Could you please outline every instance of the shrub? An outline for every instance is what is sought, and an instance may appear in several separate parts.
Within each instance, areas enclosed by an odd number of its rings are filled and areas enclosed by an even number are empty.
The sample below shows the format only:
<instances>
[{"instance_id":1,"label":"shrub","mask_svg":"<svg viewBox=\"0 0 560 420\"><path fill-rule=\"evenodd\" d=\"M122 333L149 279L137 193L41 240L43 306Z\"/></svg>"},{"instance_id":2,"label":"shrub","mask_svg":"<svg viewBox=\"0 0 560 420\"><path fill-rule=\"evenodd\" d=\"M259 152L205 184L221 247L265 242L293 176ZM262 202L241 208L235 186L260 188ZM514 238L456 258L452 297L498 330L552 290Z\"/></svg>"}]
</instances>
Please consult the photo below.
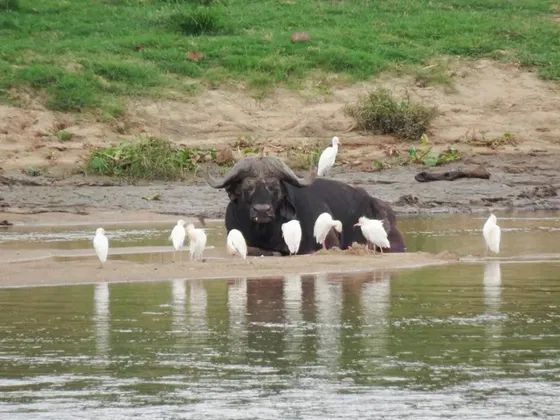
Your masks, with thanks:
<instances>
[{"instance_id":1,"label":"shrub","mask_svg":"<svg viewBox=\"0 0 560 420\"><path fill-rule=\"evenodd\" d=\"M216 161L217 154L215 150L207 149L179 147L168 140L154 137L147 137L135 142L125 142L118 145L94 150L87 159L85 167L86 172L90 172L102 175L115 176L129 179L164 180L174 180L183 179L188 173L196 172L201 162Z\"/></svg>"},{"instance_id":2,"label":"shrub","mask_svg":"<svg viewBox=\"0 0 560 420\"><path fill-rule=\"evenodd\" d=\"M418 140L422 134L426 133L432 120L436 117L438 113L437 108L413 103L409 101L397 102L387 89L379 88L360 99L356 105L347 107L345 112L356 120L357 128L369 131L378 134L393 134L401 138L412 140Z\"/></svg>"}]
</instances>

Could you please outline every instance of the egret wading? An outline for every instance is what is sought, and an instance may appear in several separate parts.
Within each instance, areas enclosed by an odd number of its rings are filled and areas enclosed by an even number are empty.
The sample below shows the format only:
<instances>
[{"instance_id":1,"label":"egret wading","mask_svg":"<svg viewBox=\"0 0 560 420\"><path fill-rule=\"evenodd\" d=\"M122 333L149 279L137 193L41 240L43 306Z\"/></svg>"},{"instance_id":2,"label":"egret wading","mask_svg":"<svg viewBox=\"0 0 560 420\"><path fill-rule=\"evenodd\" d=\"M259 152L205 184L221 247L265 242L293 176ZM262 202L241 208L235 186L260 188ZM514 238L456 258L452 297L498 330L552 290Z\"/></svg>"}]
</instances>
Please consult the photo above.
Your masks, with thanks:
<instances>
[{"instance_id":1,"label":"egret wading","mask_svg":"<svg viewBox=\"0 0 560 420\"><path fill-rule=\"evenodd\" d=\"M360 226L362 233L367 240L373 244L373 252L375 255L375 246L379 246L382 255L383 253L383 248L390 248L390 244L387 233L383 225L384 221L382 220L370 219L362 215L354 226Z\"/></svg>"},{"instance_id":2,"label":"egret wading","mask_svg":"<svg viewBox=\"0 0 560 420\"><path fill-rule=\"evenodd\" d=\"M295 254L299 251L302 235L302 231L300 223L298 220L292 220L282 224L281 227L282 232L282 236L290 252L290 255Z\"/></svg>"},{"instance_id":3,"label":"egret wading","mask_svg":"<svg viewBox=\"0 0 560 420\"><path fill-rule=\"evenodd\" d=\"M102 268L107 259L108 255L109 243L108 239L105 235L105 230L102 228L97 228L95 236L93 240L93 245L97 256L100 261Z\"/></svg>"},{"instance_id":4,"label":"egret wading","mask_svg":"<svg viewBox=\"0 0 560 420\"><path fill-rule=\"evenodd\" d=\"M172 242L174 250L173 257L173 261L175 261L175 253L183 247L186 235L185 224L184 220L180 219L174 227L170 235L169 240Z\"/></svg>"},{"instance_id":5,"label":"egret wading","mask_svg":"<svg viewBox=\"0 0 560 420\"><path fill-rule=\"evenodd\" d=\"M323 249L326 249L326 245L325 241L327 236L333 227L337 232L341 233L343 228L342 223L338 220L334 220L330 214L325 212L319 215L315 222L314 227L314 236L317 243L322 244Z\"/></svg>"},{"instance_id":6,"label":"egret wading","mask_svg":"<svg viewBox=\"0 0 560 420\"><path fill-rule=\"evenodd\" d=\"M204 229L199 229L195 228L193 224L189 223L186 228L186 231L189 237L189 242L190 254L191 260L201 260L203 255L207 239L207 236Z\"/></svg>"},{"instance_id":7,"label":"egret wading","mask_svg":"<svg viewBox=\"0 0 560 420\"><path fill-rule=\"evenodd\" d=\"M332 138L332 145L328 147L324 150L320 156L318 163L318 167L317 174L318 176L322 176L326 175L333 166L335 162L338 150L338 145L340 144L339 140L340 139L336 136Z\"/></svg>"},{"instance_id":8,"label":"egret wading","mask_svg":"<svg viewBox=\"0 0 560 420\"><path fill-rule=\"evenodd\" d=\"M243 235L240 231L236 229L232 229L228 234L227 239L227 248L228 254L233 256L238 254L241 258L246 259L247 253L247 247L245 239Z\"/></svg>"},{"instance_id":9,"label":"egret wading","mask_svg":"<svg viewBox=\"0 0 560 420\"><path fill-rule=\"evenodd\" d=\"M485 223L483 227L483 235L486 245L486 251L490 250L490 251L495 253L499 253L500 249L501 234L501 230L497 223L497 217L493 214L491 214Z\"/></svg>"}]
</instances>

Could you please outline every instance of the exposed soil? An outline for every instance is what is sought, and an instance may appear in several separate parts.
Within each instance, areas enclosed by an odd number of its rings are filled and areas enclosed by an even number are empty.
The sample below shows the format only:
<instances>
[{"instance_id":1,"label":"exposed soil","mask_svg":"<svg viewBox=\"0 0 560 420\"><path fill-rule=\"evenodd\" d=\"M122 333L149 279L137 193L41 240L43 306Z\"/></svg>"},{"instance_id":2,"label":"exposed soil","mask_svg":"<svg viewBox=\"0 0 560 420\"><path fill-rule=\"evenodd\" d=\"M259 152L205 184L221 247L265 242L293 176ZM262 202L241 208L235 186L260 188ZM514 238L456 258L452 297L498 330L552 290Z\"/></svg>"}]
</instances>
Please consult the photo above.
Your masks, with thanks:
<instances>
[{"instance_id":1,"label":"exposed soil","mask_svg":"<svg viewBox=\"0 0 560 420\"><path fill-rule=\"evenodd\" d=\"M0 287L31 286L45 286L61 284L81 284L94 283L99 281L120 282L167 280L175 278L195 279L208 278L227 278L279 276L291 274L310 274L318 272L339 272L405 268L433 265L440 265L458 261L454 256L446 255L435 256L427 253L386 254L382 256L362 255L339 253L320 254L286 257L250 257L246 260L235 258L212 258L203 262L179 261L172 263L141 263L129 261L110 260L104 268L100 268L98 261L91 260L83 261L56 261L49 259L29 262L9 263L0 263Z\"/></svg>"},{"instance_id":2,"label":"exposed soil","mask_svg":"<svg viewBox=\"0 0 560 420\"><path fill-rule=\"evenodd\" d=\"M335 133L342 140L334 178L364 187L373 195L391 202L399 213L477 211L485 208L558 209L560 204L557 192L560 187L560 122L560 85L539 80L535 74L514 67L487 61L452 64L449 71L455 76L455 93L446 93L442 87L418 87L411 78L380 77L376 82L414 100L436 105L443 112L436 120L429 137L436 150L443 150L451 144L463 152L463 161L445 166L444 170L483 164L491 175L490 180L470 179L424 183L415 182L414 175L426 167L397 167L374 173L376 159L391 162L390 154L397 150L405 151L410 145L386 136L374 136L350 130L354 123L343 113L344 105L352 103L374 83L346 86L334 79L298 92L282 90L270 98L258 101L242 91L209 90L188 102L157 102L146 100L131 103L125 120L114 124L97 122L92 118L58 114L39 108L21 109L0 105L0 169L0 211L0 220L14 220L14 213L59 212L81 214L110 210L125 212L137 211L189 215L204 214L209 217L223 217L228 198L224 192L211 189L199 180L188 186L182 183L154 183L134 186L119 185L117 181L68 174L75 169L90 147L108 144L143 133L161 136L189 146L206 145L218 148L229 147L241 136L250 136L266 143L265 153L275 153L290 145L295 146L318 141L326 146ZM53 176L27 176L21 170L39 169ZM73 134L72 140L62 142L55 135L61 129ZM156 192L162 194L159 201L145 200ZM514 134L515 142L504 138L505 133ZM495 137L506 141L487 142ZM68 215L60 215L57 220L63 221Z\"/></svg>"}]
</instances>

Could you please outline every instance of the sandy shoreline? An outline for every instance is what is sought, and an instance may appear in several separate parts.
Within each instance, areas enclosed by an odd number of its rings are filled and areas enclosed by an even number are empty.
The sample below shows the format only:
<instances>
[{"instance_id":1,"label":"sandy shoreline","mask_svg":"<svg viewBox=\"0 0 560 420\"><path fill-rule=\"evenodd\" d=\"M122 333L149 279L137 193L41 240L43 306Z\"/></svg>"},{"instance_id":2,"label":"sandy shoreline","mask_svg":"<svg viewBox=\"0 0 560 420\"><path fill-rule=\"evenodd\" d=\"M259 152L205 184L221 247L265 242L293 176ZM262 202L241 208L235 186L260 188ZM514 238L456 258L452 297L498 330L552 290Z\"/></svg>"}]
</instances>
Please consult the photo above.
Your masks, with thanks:
<instances>
[{"instance_id":1,"label":"sandy shoreline","mask_svg":"<svg viewBox=\"0 0 560 420\"><path fill-rule=\"evenodd\" d=\"M118 283L125 282L157 281L170 280L178 278L187 280L207 278L217 279L221 278L276 277L291 274L312 274L322 272L347 272L404 269L424 266L450 264L459 260L455 257L448 255L434 255L423 252L387 255L379 256L335 253L307 255L292 257L250 257L245 261L238 258L210 258L203 262L184 261L157 263L143 263L121 260L110 260L104 268L100 269L98 261L93 259L80 261L76 260L60 261L48 259L17 263L0 263L0 287L21 287L90 284L100 282Z\"/></svg>"}]
</instances>

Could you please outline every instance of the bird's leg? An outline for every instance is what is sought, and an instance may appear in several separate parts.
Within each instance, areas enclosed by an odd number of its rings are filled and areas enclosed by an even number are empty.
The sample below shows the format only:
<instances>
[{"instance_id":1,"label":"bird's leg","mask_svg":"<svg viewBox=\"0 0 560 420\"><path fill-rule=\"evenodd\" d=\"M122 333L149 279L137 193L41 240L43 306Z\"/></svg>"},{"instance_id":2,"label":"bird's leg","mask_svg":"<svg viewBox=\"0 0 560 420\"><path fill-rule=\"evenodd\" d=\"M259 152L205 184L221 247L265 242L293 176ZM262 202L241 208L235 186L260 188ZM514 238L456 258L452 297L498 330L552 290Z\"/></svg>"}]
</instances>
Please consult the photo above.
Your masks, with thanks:
<instances>
[{"instance_id":1,"label":"bird's leg","mask_svg":"<svg viewBox=\"0 0 560 420\"><path fill-rule=\"evenodd\" d=\"M176 262L175 261L176 253L175 249L173 252L172 263Z\"/></svg>"},{"instance_id":2,"label":"bird's leg","mask_svg":"<svg viewBox=\"0 0 560 420\"><path fill-rule=\"evenodd\" d=\"M380 247L380 251L383 256L383 247Z\"/></svg>"},{"instance_id":3,"label":"bird's leg","mask_svg":"<svg viewBox=\"0 0 560 420\"><path fill-rule=\"evenodd\" d=\"M375 244L371 244L374 245L372 247L373 251L373 255L376 255L376 248Z\"/></svg>"},{"instance_id":4,"label":"bird's leg","mask_svg":"<svg viewBox=\"0 0 560 420\"><path fill-rule=\"evenodd\" d=\"M326 238L322 243L322 248L326 250L327 249L326 246Z\"/></svg>"}]
</instances>

